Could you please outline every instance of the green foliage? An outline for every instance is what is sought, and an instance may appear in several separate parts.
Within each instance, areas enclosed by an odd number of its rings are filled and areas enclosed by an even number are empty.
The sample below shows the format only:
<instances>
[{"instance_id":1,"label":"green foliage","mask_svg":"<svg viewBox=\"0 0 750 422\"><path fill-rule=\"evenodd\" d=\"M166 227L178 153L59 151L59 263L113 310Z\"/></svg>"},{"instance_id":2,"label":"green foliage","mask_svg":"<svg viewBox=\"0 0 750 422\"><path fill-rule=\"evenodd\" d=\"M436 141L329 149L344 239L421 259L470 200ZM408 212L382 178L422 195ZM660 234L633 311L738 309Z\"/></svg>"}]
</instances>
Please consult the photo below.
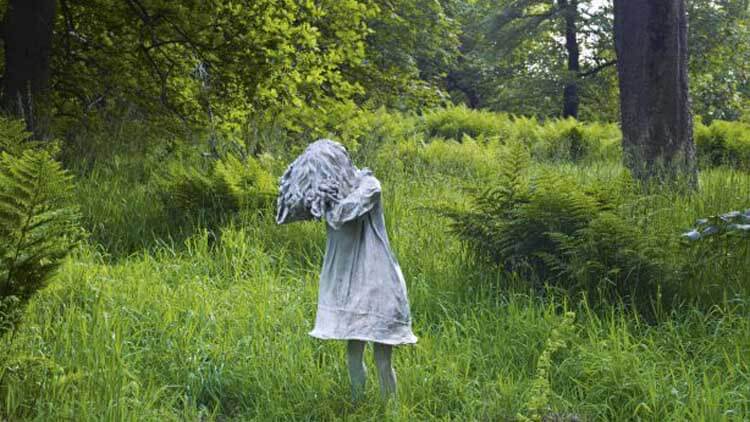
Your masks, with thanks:
<instances>
[{"instance_id":1,"label":"green foliage","mask_svg":"<svg viewBox=\"0 0 750 422\"><path fill-rule=\"evenodd\" d=\"M52 283L31 299L15 336L0 338L0 413L8 420L374 420L515 420L518 415L540 415L548 420L724 420L750 414L747 357L750 353L750 310L747 305L750 251L732 246L719 258L670 243L699 217L747 207L750 173L722 167L701 172L701 191L647 196L631 188L617 159L549 160L532 148L542 130L524 133L538 123L533 119L519 120L517 137L526 136L524 142L463 137L462 142L426 138L416 117L379 113L352 124L362 153L368 140L367 127L383 128L372 143L384 142L370 158L381 181L390 241L404 271L419 347L398 349L395 358L400 400L386 404L374 399L356 405L350 404L343 342L317 342L306 335L314 318L319 267L325 247L325 228L318 221L280 227L266 214L251 208L221 226L194 230L187 239L174 236L185 223L165 216L155 175L177 160L215 178L214 161L165 140L144 152L137 148L93 159L75 169L77 200L84 208L91 241L63 263ZM592 227L594 246L580 247L580 258L610 259L615 244L629 249L629 241L620 243L618 223L631 225L648 246L657 237L668 262L663 267L677 271L662 280L678 279L682 298L703 298L702 304L688 303L658 315L658 324L646 324L630 311L615 312L616 303L594 303L602 312L592 312L585 301L566 301L552 289L542 297L529 290L531 280L491 265L473 265L465 243L444 229L450 220L425 209L444 203L469 208L475 201L460 185L492 186L503 172L511 197L530 202L541 178L559 178L560 195L595 199L597 212L583 228ZM292 157L297 144L256 142L251 129L246 149L222 148L242 161L242 149L276 175ZM564 311L576 311L575 335L567 338ZM370 372L367 395L377 398L377 381ZM275 140L274 129L259 127L257 136ZM222 241L209 246L213 235ZM587 249L601 249L603 257Z\"/></svg>"},{"instance_id":2,"label":"green foliage","mask_svg":"<svg viewBox=\"0 0 750 422\"><path fill-rule=\"evenodd\" d=\"M460 142L467 136L481 142L496 139L504 143L520 143L527 146L535 159L554 162L567 161L590 163L605 160L621 161L621 132L615 123L584 123L571 119L551 119L541 122L532 117L514 116L482 110L473 110L463 106L434 109L424 115L422 126L427 138L450 139ZM697 120L693 129L698 158L704 168L723 165L741 169L750 169L750 125L745 122L715 120L708 126Z\"/></svg>"},{"instance_id":3,"label":"green foliage","mask_svg":"<svg viewBox=\"0 0 750 422\"><path fill-rule=\"evenodd\" d=\"M425 131L428 137L438 137L460 141L462 140L464 135L476 138L480 136L489 137L501 136L509 122L508 116L487 111L469 109L466 106L460 105L442 109L437 109L425 114L424 119Z\"/></svg>"},{"instance_id":4,"label":"green foliage","mask_svg":"<svg viewBox=\"0 0 750 422\"><path fill-rule=\"evenodd\" d=\"M683 243L687 248L686 253L690 256L688 267L692 272L706 271L707 266L715 266L721 268L728 268L743 264L740 260L750 255L750 209L743 212L734 211L699 219L693 229L682 234ZM743 276L737 281L743 284L747 283Z\"/></svg>"},{"instance_id":5,"label":"green foliage","mask_svg":"<svg viewBox=\"0 0 750 422\"><path fill-rule=\"evenodd\" d=\"M383 171L421 175L428 174L432 175L461 177L470 180L487 180L492 178L499 168L498 157L503 147L498 141L483 142L483 136L476 140L465 134L461 143L452 140L434 139L427 143L418 138L413 138L403 141L384 145L379 151L375 159L376 168Z\"/></svg>"},{"instance_id":6,"label":"green foliage","mask_svg":"<svg viewBox=\"0 0 750 422\"><path fill-rule=\"evenodd\" d=\"M26 131L26 126L24 120L10 119L4 116L0 116L0 153L5 152L15 155L21 153L28 143L31 134Z\"/></svg>"},{"instance_id":7,"label":"green foliage","mask_svg":"<svg viewBox=\"0 0 750 422\"><path fill-rule=\"evenodd\" d=\"M423 135L418 125L417 117L393 111L389 112L384 106L372 111L362 110L351 118L341 122L339 129L333 139L340 140L354 156L355 159L367 159L373 156L387 144L405 142L406 140L419 138Z\"/></svg>"},{"instance_id":8,"label":"green foliage","mask_svg":"<svg viewBox=\"0 0 750 422\"><path fill-rule=\"evenodd\" d=\"M56 420L68 418L87 420L301 419L367 421L384 417L396 420L514 420L518 414L529 416L533 404L551 420L548 408L559 414L576 414L582 420L715 420L749 413L746 357L750 351L750 313L742 303L708 312L690 308L676 312L657 325L645 325L627 313L591 313L583 306L576 308L575 335L567 337L563 303L551 297L541 301L515 289L500 296L485 284L508 279L465 267L457 240L440 229L442 218L412 211L412 201L439 201L453 195L455 190L422 180L415 184L408 181L384 181L389 229L406 277L419 347L398 349L394 353L400 400L384 405L378 399L377 379L370 370L366 400L354 406L349 400L345 343L312 341L307 334L314 318L318 271L324 244L324 228L308 222L296 227L278 227L271 219L249 218L240 225L225 228L220 247L209 249L203 232L176 247L168 245L115 262L107 262L89 247L65 262L55 283L32 300L27 318L11 342L2 340L0 351L6 358L0 369L0 410L8 420ZM556 352L555 340L566 341Z\"/></svg>"},{"instance_id":9,"label":"green foliage","mask_svg":"<svg viewBox=\"0 0 750 422\"><path fill-rule=\"evenodd\" d=\"M325 116L334 107L354 101L359 105L392 107L407 112L420 111L449 101L516 114L544 118L560 116L563 85L575 80L579 88L581 119L617 120L617 85L613 57L611 6L597 2L578 0L577 31L581 50L579 75L567 70L567 54L560 39L565 32L563 2L532 0L416 0L341 0L307 1L259 0L250 5L238 0L171 2L160 0L114 1L110 0L66 0L57 7L51 63L52 104L45 104L56 117L53 127L70 135L102 114L133 110L139 117L159 123L211 125L228 132L240 130L247 120L285 114L280 126L295 131L310 114ZM691 86L697 113L709 119L737 119L748 105L748 13L742 1L696 0L690 3Z\"/></svg>"},{"instance_id":10,"label":"green foliage","mask_svg":"<svg viewBox=\"0 0 750 422\"><path fill-rule=\"evenodd\" d=\"M442 103L446 94L442 93L443 79L458 55L460 24L449 16L451 1L417 0L373 0L378 11L367 21L370 32L366 40L366 61L357 70L356 78L365 88L365 102L370 105L391 107L403 111L416 111Z\"/></svg>"},{"instance_id":11,"label":"green foliage","mask_svg":"<svg viewBox=\"0 0 750 422\"><path fill-rule=\"evenodd\" d=\"M559 232L550 234L555 244L556 254L545 255L546 263L554 272L556 277L571 283L568 290L588 292L598 306L602 303L616 303L620 300L635 307L643 314L653 317L651 306L655 303L659 305L669 304L673 296L677 293L670 278L671 274L665 251L669 249L668 242L660 241L635 228L632 222L624 221L622 217L612 212L601 212L584 226L569 234ZM658 303L663 299L665 303Z\"/></svg>"},{"instance_id":12,"label":"green foliage","mask_svg":"<svg viewBox=\"0 0 750 422\"><path fill-rule=\"evenodd\" d=\"M694 136L698 158L701 165L705 167L724 165L745 170L750 170L750 124L741 122L735 122L715 120L708 126L699 121L695 125Z\"/></svg>"},{"instance_id":13,"label":"green foliage","mask_svg":"<svg viewBox=\"0 0 750 422\"><path fill-rule=\"evenodd\" d=\"M568 54L565 48L565 13L561 7L571 2L531 0L479 0L452 2L453 15L461 24L461 54L446 79L448 90L455 102L509 113L546 118L561 116L563 89L566 82L575 81L581 101L579 115L582 120L616 121L619 117L617 71L612 64L615 57L613 37L613 15L611 2L578 1L576 31L581 53L579 58L580 70L577 75L568 70ZM749 69L750 45L750 12L745 1L690 0L686 5L690 22L688 31L690 88L694 112L708 121L715 119L736 120L746 108L750 97Z\"/></svg>"},{"instance_id":14,"label":"green foliage","mask_svg":"<svg viewBox=\"0 0 750 422\"><path fill-rule=\"evenodd\" d=\"M77 118L99 110L134 105L148 117L167 113L191 122L211 122L226 130L235 128L252 115L291 109L315 108L333 101L345 100L362 91L357 81L345 74L344 69L356 69L365 57L365 37L368 33L367 20L376 11L367 1L345 0L302 1L268 0L255 1L250 5L243 1L225 0L214 2L173 2L158 0L118 2L109 0L84 1L72 0L61 4L56 24L53 60L53 86L60 87L56 92L55 105L62 114Z\"/></svg>"},{"instance_id":15,"label":"green foliage","mask_svg":"<svg viewBox=\"0 0 750 422\"><path fill-rule=\"evenodd\" d=\"M270 158L266 156L258 158L247 157L244 162L234 156L230 155L216 162L214 168L215 178L225 187L240 209L246 209L261 208L268 205L276 197L277 181L268 170L268 163L264 166L261 160L265 158L268 162Z\"/></svg>"},{"instance_id":16,"label":"green foliage","mask_svg":"<svg viewBox=\"0 0 750 422\"><path fill-rule=\"evenodd\" d=\"M499 1L480 0L469 2L456 2L456 15L463 28L460 59L447 78L450 93L456 102L509 113L544 118L561 116L562 111L563 89L566 83L574 80L578 86L578 94L581 99L580 117L587 120L598 118L611 121L617 119L617 84L614 66L598 67L613 60L611 10L608 6L588 1L579 1L576 29L579 46L587 54L580 54L579 61L581 69L578 75L567 70L568 57L564 42L565 34L565 2L532 0L507 0Z\"/></svg>"},{"instance_id":17,"label":"green foliage","mask_svg":"<svg viewBox=\"0 0 750 422\"><path fill-rule=\"evenodd\" d=\"M299 114L299 123L294 128L295 133L290 137L293 143L288 149L278 148L280 144L284 144L283 139L271 139L267 148L274 149L276 155L293 155L301 153L310 141L322 138L329 138L341 143L357 158L365 158L375 154L379 147L387 143L400 141L404 139L422 135L418 122L418 118L412 115L388 110L383 106L373 110L358 107L352 103L335 103L320 110L310 110L305 114ZM282 114L281 120L288 118Z\"/></svg>"},{"instance_id":18,"label":"green foliage","mask_svg":"<svg viewBox=\"0 0 750 422\"><path fill-rule=\"evenodd\" d=\"M257 157L246 157L243 161L232 155L228 155L221 159L211 160L203 166L183 161L171 161L159 180L161 200L167 213L176 217L198 216L211 225L223 221L232 214L242 209L262 209L268 206L275 196L276 181L268 170L268 164L264 165Z\"/></svg>"},{"instance_id":19,"label":"green foliage","mask_svg":"<svg viewBox=\"0 0 750 422\"><path fill-rule=\"evenodd\" d=\"M723 1L719 2L711 0L692 0L687 3L689 20L688 41L690 48L689 61L690 93L695 114L710 122L715 119L736 120L741 116L743 109L747 109L750 99L750 81L747 76L750 71L750 8L745 0Z\"/></svg>"},{"instance_id":20,"label":"green foliage","mask_svg":"<svg viewBox=\"0 0 750 422\"><path fill-rule=\"evenodd\" d=\"M77 210L68 204L72 187L71 178L47 151L28 149L17 156L4 152L0 153L0 332L6 331L17 323L23 308L33 294L44 287L63 259L76 243L79 232L77 228Z\"/></svg>"},{"instance_id":21,"label":"green foliage","mask_svg":"<svg viewBox=\"0 0 750 422\"><path fill-rule=\"evenodd\" d=\"M572 179L551 171L541 171L529 175L529 154L522 145L508 147L507 155L501 158L501 172L492 186L478 191L473 199L473 207L465 211L450 211L446 213L452 220L452 231L465 241L478 258L487 259L512 272L518 272L530 280L535 279L561 289L574 296L583 293L596 304L611 303L618 300L641 307L642 311L648 312L651 298L656 298L662 285L669 286L667 267L663 260L656 240L646 235L616 213L633 193L632 183L623 175L618 185L580 184Z\"/></svg>"},{"instance_id":22,"label":"green foliage","mask_svg":"<svg viewBox=\"0 0 750 422\"><path fill-rule=\"evenodd\" d=\"M619 160L621 155L621 134L617 125L604 123L582 123L572 119L552 119L542 122L533 117L513 116L481 110L472 110L462 105L448 108L436 109L424 115L424 130L429 137L451 139L461 142L466 135L479 141L496 139L504 143L521 143L529 148L533 157L545 161L574 161Z\"/></svg>"},{"instance_id":23,"label":"green foliage","mask_svg":"<svg viewBox=\"0 0 750 422\"><path fill-rule=\"evenodd\" d=\"M171 214L181 214L191 212L200 212L216 217L226 213L237 211L238 207L236 199L232 195L227 185L220 176L214 177L215 173L210 166L206 169L177 161L170 163L160 181L162 194L160 198Z\"/></svg>"},{"instance_id":24,"label":"green foliage","mask_svg":"<svg viewBox=\"0 0 750 422\"><path fill-rule=\"evenodd\" d=\"M518 415L518 419L524 422L536 422L548 420L549 406L551 392L550 377L550 373L553 368L553 355L559 351L566 348L568 338L572 336L574 329L575 312L566 312L558 327L551 330L550 334L545 343L544 349L537 360L535 376L532 385L531 394L527 402L527 416L522 415Z\"/></svg>"},{"instance_id":25,"label":"green foliage","mask_svg":"<svg viewBox=\"0 0 750 422\"><path fill-rule=\"evenodd\" d=\"M533 156L541 160L550 161L580 161L591 162L605 160L619 160L621 155L621 132L615 124L608 124L592 122L584 124L572 119L552 119L534 129L525 129L530 132L535 130L537 139L530 144Z\"/></svg>"}]
</instances>

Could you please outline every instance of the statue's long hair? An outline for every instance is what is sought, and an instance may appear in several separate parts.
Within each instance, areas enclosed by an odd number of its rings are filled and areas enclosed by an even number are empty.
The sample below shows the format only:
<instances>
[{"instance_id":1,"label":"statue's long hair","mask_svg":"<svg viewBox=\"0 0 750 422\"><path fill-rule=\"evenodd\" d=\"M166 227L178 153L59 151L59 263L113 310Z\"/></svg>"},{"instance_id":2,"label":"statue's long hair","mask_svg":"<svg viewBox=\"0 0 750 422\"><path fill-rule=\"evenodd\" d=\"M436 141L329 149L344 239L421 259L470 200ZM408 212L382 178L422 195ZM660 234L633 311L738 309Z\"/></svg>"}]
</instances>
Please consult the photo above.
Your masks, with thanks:
<instances>
[{"instance_id":1,"label":"statue's long hair","mask_svg":"<svg viewBox=\"0 0 750 422\"><path fill-rule=\"evenodd\" d=\"M277 201L277 220L279 224L297 220L320 219L325 211L324 198L320 197L318 187L323 183L334 184L338 187L340 196L345 197L352 191L357 182L359 171L352 163L349 154L341 144L327 139L321 139L309 145L304 152L293 161L280 179L279 194Z\"/></svg>"}]
</instances>

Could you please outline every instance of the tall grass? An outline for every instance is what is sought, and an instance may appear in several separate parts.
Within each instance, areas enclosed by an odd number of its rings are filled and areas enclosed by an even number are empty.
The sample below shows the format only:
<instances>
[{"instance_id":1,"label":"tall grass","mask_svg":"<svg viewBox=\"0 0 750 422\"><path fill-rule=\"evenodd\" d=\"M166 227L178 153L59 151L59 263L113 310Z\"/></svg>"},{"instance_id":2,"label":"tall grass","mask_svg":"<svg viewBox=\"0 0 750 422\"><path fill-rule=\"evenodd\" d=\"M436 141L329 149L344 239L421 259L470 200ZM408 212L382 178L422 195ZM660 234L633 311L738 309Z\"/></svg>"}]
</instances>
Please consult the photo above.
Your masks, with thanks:
<instances>
[{"instance_id":1,"label":"tall grass","mask_svg":"<svg viewBox=\"0 0 750 422\"><path fill-rule=\"evenodd\" d=\"M383 147L365 160L382 180L388 232L406 277L418 345L396 349L395 360L399 389L398 401L378 401L377 381L371 369L366 401L356 404L350 401L344 342L315 340L307 335L314 320L317 295L317 277L325 246L325 230L320 222L277 227L268 212L246 211L222 228L221 242L212 244L206 231L196 229L184 240L164 241L178 230L152 201L148 178L138 185L129 173L98 164L79 181L80 192L93 241L67 260L52 284L31 301L19 330L0 340L0 419L19 420L514 420L520 415L547 414L591 420L742 420L750 414L750 311L747 294L727 298L714 307L682 306L650 324L625 311L593 312L586 303L552 294L540 296L528 290L526 281L487 266L473 265L464 246L446 231L447 220L429 210L444 202L469 207L465 186L491 179L496 171L493 148L503 148L500 144L415 143L400 150ZM720 168L702 173L701 192L688 196L653 195L645 198L629 210L645 231L678 234L698 217L746 206L750 182L749 174ZM748 253L694 269L699 283L747 286ZM536 164L582 180L615 181L623 169L612 160L584 164L540 162ZM562 330L565 311L576 312L572 330ZM565 343L550 355L548 339L561 337ZM539 371L549 354L549 372Z\"/></svg>"}]
</instances>

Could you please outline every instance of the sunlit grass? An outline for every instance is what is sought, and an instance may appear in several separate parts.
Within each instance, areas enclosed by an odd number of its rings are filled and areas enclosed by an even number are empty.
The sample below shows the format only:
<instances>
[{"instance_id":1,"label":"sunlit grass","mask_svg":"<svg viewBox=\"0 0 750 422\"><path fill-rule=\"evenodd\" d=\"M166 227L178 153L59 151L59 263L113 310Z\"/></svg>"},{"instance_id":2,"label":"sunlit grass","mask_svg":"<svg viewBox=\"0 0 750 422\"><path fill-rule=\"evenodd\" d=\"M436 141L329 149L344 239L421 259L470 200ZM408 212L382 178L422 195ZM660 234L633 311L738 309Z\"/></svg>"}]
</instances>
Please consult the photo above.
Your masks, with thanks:
<instances>
[{"instance_id":1,"label":"sunlit grass","mask_svg":"<svg viewBox=\"0 0 750 422\"><path fill-rule=\"evenodd\" d=\"M195 419L201 416L266 419L329 419L342 417L369 421L382 413L375 380L371 376L368 393L372 399L355 408L350 402L342 342L322 342L308 337L315 309L317 265L313 256L303 265L284 248L269 251L263 239L253 239L240 227L223 234L224 247L212 253L204 247L206 238L196 237L185 252L165 250L111 266L86 253L67 262L58 280L35 299L27 313L27 320L7 350L10 357L3 375L3 413L14 419L138 420ZM597 316L577 307L576 334L568 339L568 348L554 357L551 402L552 409L580 414L592 419L717 420L750 412L750 369L745 358L750 352L750 327L747 310L742 307L709 314L689 310L653 327L623 315ZM418 265L432 258L403 256L404 265L412 265L409 285L419 345L398 349L396 357L400 391L398 404L387 407L392 419L503 419L525 411L536 363L551 329L559 325L561 304L544 303L520 293L500 295L489 285L473 285L478 277L435 262L420 271ZM435 250L438 261L447 255Z\"/></svg>"},{"instance_id":2,"label":"sunlit grass","mask_svg":"<svg viewBox=\"0 0 750 422\"><path fill-rule=\"evenodd\" d=\"M389 172L390 161L373 163L382 180L389 236L406 275L418 345L399 348L394 356L399 386L399 401L385 404L378 397L376 374L371 369L366 401L355 405L350 401L343 342L323 342L310 337L317 297L317 277L325 246L325 232L321 222L277 227L268 213L245 212L224 228L219 243L211 246L206 231L197 230L185 241L157 241L160 215L147 187L127 183L126 177L94 171L78 183L96 247L86 246L69 258L52 284L31 301L20 329L1 340L0 419L31 420L507 420L528 412L538 360L552 331L560 326L565 309L576 312L574 331L561 351L552 356L548 412L579 416L585 420L743 420L750 412L750 312L746 296L733 297L716 307L699 308L685 305L650 325L625 312L591 312L585 304L531 294L520 280L491 268L472 265L463 246L445 230L447 221L429 209L444 203L468 205L464 186L492 170L492 159L482 158L474 167L462 165L478 152L473 149L460 156L441 146L426 155L433 163L417 169L401 167ZM702 174L700 192L690 196L654 195L632 213L641 216L644 230L678 235L698 217L748 206L749 174L718 168ZM623 168L611 161L587 165L539 164L581 180L617 178ZM715 278L733 275L732 283L747 285L748 253L739 260L722 261L732 268L706 267L695 279L720 285L729 281Z\"/></svg>"}]
</instances>

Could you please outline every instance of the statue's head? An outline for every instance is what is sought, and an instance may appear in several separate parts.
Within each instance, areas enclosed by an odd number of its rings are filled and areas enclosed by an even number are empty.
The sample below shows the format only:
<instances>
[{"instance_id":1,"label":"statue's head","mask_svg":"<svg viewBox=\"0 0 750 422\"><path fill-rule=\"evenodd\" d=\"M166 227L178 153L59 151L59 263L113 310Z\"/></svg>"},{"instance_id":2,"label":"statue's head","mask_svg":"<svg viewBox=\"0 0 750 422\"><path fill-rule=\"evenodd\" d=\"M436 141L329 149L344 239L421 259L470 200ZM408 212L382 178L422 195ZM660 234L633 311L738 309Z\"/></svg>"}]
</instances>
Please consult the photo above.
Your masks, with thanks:
<instances>
[{"instance_id":1,"label":"statue's head","mask_svg":"<svg viewBox=\"0 0 750 422\"><path fill-rule=\"evenodd\" d=\"M291 163L280 180L279 195L277 201L277 223L282 224L295 221L321 218L319 207L311 206L310 202L317 194L318 187L323 183L332 183L338 185L341 196L346 196L352 189L356 182L359 170L352 164L349 154L341 144L327 139L321 139L309 145L304 152Z\"/></svg>"}]
</instances>

